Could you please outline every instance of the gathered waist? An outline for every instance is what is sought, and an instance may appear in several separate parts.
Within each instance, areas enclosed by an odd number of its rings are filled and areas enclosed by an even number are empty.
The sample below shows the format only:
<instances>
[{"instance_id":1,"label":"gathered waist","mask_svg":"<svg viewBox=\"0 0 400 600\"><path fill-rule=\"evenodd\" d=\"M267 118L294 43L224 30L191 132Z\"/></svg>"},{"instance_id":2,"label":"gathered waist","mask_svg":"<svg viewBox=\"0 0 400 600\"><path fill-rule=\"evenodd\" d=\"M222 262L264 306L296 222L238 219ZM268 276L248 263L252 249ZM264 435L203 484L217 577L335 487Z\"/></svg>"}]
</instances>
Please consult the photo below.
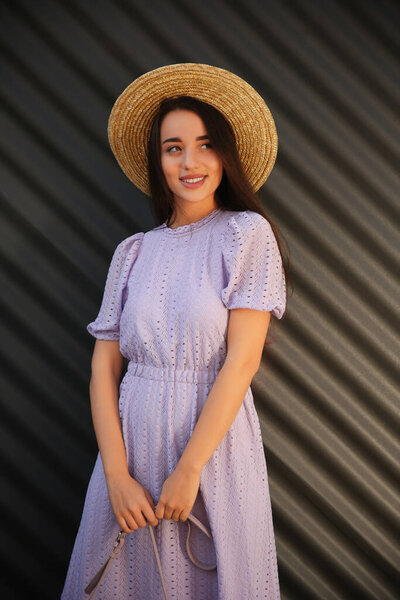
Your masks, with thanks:
<instances>
[{"instance_id":1,"label":"gathered waist","mask_svg":"<svg viewBox=\"0 0 400 600\"><path fill-rule=\"evenodd\" d=\"M172 381L192 383L200 384L203 383L213 383L218 375L219 369L211 367L207 369L180 369L171 365L165 366L157 366L140 363L130 360L128 364L127 373L137 376L155 380Z\"/></svg>"}]
</instances>

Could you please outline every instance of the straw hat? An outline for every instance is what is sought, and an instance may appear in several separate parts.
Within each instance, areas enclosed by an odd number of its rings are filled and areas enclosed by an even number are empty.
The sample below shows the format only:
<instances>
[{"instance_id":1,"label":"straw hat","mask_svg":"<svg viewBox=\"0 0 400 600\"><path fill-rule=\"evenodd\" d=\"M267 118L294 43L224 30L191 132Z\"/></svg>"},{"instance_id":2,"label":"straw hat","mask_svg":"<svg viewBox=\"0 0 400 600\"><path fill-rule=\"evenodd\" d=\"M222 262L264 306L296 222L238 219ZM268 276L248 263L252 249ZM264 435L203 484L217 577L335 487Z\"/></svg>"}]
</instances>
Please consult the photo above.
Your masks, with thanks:
<instances>
[{"instance_id":1,"label":"straw hat","mask_svg":"<svg viewBox=\"0 0 400 600\"><path fill-rule=\"evenodd\" d=\"M148 142L153 121L163 99L183 95L188 95L206 102L219 110L231 124L236 138L238 153L245 172L254 190L257 191L266 180L273 167L277 153L278 138L274 120L266 103L250 84L230 71L210 65L197 63L178 63L157 68L142 75L128 85L117 99L111 111L108 123L108 135L111 148L120 166L128 178L146 195L150 195L147 161Z\"/></svg>"}]
</instances>

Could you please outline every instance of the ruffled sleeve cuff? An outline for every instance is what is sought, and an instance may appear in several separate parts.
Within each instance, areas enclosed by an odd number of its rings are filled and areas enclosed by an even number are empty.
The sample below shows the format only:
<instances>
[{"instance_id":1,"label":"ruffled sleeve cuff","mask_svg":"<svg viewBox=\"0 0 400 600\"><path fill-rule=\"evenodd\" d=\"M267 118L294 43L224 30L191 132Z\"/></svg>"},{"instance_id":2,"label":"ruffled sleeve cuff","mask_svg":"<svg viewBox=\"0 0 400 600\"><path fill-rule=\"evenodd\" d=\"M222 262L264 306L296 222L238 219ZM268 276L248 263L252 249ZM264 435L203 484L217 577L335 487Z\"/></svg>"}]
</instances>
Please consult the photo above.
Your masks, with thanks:
<instances>
[{"instance_id":1,"label":"ruffled sleeve cuff","mask_svg":"<svg viewBox=\"0 0 400 600\"><path fill-rule=\"evenodd\" d=\"M114 252L109 267L99 313L95 319L87 325L86 329L92 336L98 339L109 340L119 340L120 336L120 329L119 329L121 313L123 309L125 301L125 290L131 269L138 255L144 234L143 232L138 232L119 243Z\"/></svg>"},{"instance_id":2,"label":"ruffled sleeve cuff","mask_svg":"<svg viewBox=\"0 0 400 600\"><path fill-rule=\"evenodd\" d=\"M222 253L226 277L225 286L222 291L221 298L224 304L228 309L241 308L247 308L271 312L276 318L281 319L285 311L286 305L286 287L285 274L279 249L276 239L270 224L261 214L248 210L238 212L229 218L222 242Z\"/></svg>"}]
</instances>

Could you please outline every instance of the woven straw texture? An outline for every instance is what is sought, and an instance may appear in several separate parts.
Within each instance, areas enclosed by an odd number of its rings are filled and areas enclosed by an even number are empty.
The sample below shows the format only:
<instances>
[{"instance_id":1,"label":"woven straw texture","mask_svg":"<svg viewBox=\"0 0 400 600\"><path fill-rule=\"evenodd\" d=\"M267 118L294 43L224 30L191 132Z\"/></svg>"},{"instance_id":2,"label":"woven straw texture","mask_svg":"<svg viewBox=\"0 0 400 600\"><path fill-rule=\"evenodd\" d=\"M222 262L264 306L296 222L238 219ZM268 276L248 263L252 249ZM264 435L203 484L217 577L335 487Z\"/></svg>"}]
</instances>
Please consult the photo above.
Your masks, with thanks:
<instances>
[{"instance_id":1,"label":"woven straw texture","mask_svg":"<svg viewBox=\"0 0 400 600\"><path fill-rule=\"evenodd\" d=\"M189 95L213 105L226 117L234 130L239 156L246 174L254 190L257 191L266 180L274 165L277 153L278 138L275 123L268 107L263 99L250 84L230 71L210 65L195 63L179 63L160 67L144 74L131 83L116 100L110 115L108 125L108 135L111 148L120 166L129 179L146 194L150 195L147 167L147 149L151 126L160 104L164 98L182 95Z\"/></svg>"}]
</instances>

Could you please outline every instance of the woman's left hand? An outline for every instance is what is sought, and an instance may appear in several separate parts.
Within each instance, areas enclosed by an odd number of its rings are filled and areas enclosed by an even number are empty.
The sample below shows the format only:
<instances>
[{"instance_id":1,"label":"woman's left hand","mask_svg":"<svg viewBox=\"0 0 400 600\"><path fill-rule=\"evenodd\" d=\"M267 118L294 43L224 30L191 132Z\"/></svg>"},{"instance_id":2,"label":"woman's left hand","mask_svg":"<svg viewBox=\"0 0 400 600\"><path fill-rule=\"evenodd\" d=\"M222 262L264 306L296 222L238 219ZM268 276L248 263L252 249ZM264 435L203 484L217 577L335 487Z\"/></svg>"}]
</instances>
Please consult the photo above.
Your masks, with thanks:
<instances>
[{"instance_id":1,"label":"woman's left hand","mask_svg":"<svg viewBox=\"0 0 400 600\"><path fill-rule=\"evenodd\" d=\"M155 509L155 513L158 518L186 521L195 501L198 492L200 481L200 471L184 467L178 465L168 478L164 482L158 503Z\"/></svg>"}]
</instances>

